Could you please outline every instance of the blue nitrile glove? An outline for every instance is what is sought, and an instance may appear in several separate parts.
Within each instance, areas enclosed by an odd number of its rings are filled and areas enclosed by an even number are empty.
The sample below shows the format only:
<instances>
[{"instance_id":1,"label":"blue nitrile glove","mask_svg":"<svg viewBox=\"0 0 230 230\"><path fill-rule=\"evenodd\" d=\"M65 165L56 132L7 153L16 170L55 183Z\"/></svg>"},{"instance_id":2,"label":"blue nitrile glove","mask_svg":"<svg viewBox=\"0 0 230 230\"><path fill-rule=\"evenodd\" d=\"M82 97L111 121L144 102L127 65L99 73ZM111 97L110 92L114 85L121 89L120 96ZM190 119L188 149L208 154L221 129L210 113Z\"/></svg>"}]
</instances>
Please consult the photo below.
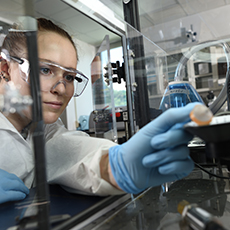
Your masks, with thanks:
<instances>
[{"instance_id":1,"label":"blue nitrile glove","mask_svg":"<svg viewBox=\"0 0 230 230\"><path fill-rule=\"evenodd\" d=\"M29 193L29 189L25 186L22 180L15 175L7 172L1 169L0 170L0 204L5 202L12 201L21 200L25 198Z\"/></svg>"},{"instance_id":2,"label":"blue nitrile glove","mask_svg":"<svg viewBox=\"0 0 230 230\"><path fill-rule=\"evenodd\" d=\"M183 124L190 121L189 113L197 103L191 103L186 106L179 108L173 108L168 110L144 127L129 140L125 144L114 146L109 149L109 159L110 165L114 178L121 189L129 193L138 193L149 187L160 185L165 182L173 181L186 176L191 172L194 166L193 162L189 156L189 150L187 146L188 141L192 139L192 135L187 132L183 129Z\"/></svg>"}]
</instances>

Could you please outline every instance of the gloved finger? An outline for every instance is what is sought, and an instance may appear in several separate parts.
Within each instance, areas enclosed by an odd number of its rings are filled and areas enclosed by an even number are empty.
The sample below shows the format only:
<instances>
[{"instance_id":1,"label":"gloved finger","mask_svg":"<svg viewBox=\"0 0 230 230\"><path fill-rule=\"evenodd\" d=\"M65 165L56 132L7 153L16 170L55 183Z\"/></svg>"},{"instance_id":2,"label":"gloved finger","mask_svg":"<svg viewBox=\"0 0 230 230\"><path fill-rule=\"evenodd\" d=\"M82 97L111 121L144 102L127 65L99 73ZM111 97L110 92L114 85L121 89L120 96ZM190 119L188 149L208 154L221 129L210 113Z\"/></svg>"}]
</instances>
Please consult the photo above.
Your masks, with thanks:
<instances>
[{"instance_id":1,"label":"gloved finger","mask_svg":"<svg viewBox=\"0 0 230 230\"><path fill-rule=\"evenodd\" d=\"M159 176L160 178L158 182L157 183L156 185L154 182L154 180L151 180L154 186L161 185L164 183L169 182L173 182L181 179L189 175L189 173L177 173L177 174L161 175ZM151 182L150 183L151 185Z\"/></svg>"},{"instance_id":2,"label":"gloved finger","mask_svg":"<svg viewBox=\"0 0 230 230\"><path fill-rule=\"evenodd\" d=\"M24 193L19 191L8 191L2 196L2 200L1 198L0 203L2 203L10 201L14 201L21 200L25 198L27 194Z\"/></svg>"},{"instance_id":3,"label":"gloved finger","mask_svg":"<svg viewBox=\"0 0 230 230\"><path fill-rule=\"evenodd\" d=\"M16 178L8 180L5 180L5 181L1 183L1 186L4 191L17 191L22 192L26 194L29 194L29 189L28 189L20 178L16 177Z\"/></svg>"},{"instance_id":4,"label":"gloved finger","mask_svg":"<svg viewBox=\"0 0 230 230\"><path fill-rule=\"evenodd\" d=\"M7 180L14 180L21 181L23 184L23 182L19 177L12 173L10 173L4 170L0 169L0 176L3 178L7 178Z\"/></svg>"},{"instance_id":5,"label":"gloved finger","mask_svg":"<svg viewBox=\"0 0 230 230\"><path fill-rule=\"evenodd\" d=\"M189 155L189 150L187 146L185 145L181 145L174 148L170 148L161 150L157 152L155 152L151 154L146 155L142 160L143 167L144 166L148 168L157 167L159 167L158 166L166 164L170 162L175 161L187 159L187 158Z\"/></svg>"},{"instance_id":6,"label":"gloved finger","mask_svg":"<svg viewBox=\"0 0 230 230\"><path fill-rule=\"evenodd\" d=\"M170 162L170 163L160 166L159 166L158 170L160 174L165 175L169 175L178 174L187 175L192 171L194 167L194 163L189 156L186 160Z\"/></svg>"},{"instance_id":7,"label":"gloved finger","mask_svg":"<svg viewBox=\"0 0 230 230\"><path fill-rule=\"evenodd\" d=\"M184 107L176 108L172 108L168 110L162 114L150 123L147 125L141 130L139 132L141 131L145 133L149 136L150 135L154 136L154 135L165 132L178 123L185 123L190 121L190 119L189 115L194 106L201 103L195 102L194 103L190 103Z\"/></svg>"},{"instance_id":8,"label":"gloved finger","mask_svg":"<svg viewBox=\"0 0 230 230\"><path fill-rule=\"evenodd\" d=\"M10 179L14 179L15 177L19 178L15 175L16 174L10 173L2 169L0 169L0 176L2 177L6 177Z\"/></svg>"},{"instance_id":9,"label":"gloved finger","mask_svg":"<svg viewBox=\"0 0 230 230\"><path fill-rule=\"evenodd\" d=\"M178 130L178 129L176 130L170 130L165 133L160 134L155 136L151 139L151 145L154 149L158 150L163 149L170 148L171 146L175 146L179 145L186 144L192 139L193 135L183 130Z\"/></svg>"},{"instance_id":10,"label":"gloved finger","mask_svg":"<svg viewBox=\"0 0 230 230\"><path fill-rule=\"evenodd\" d=\"M28 195L29 193L29 189L24 185L26 184L16 181L18 182L14 183L13 188L12 186L11 190L17 190L22 192Z\"/></svg>"},{"instance_id":11,"label":"gloved finger","mask_svg":"<svg viewBox=\"0 0 230 230\"><path fill-rule=\"evenodd\" d=\"M148 185L151 186L155 186L162 185L162 183L168 182L172 182L178 180L179 180L189 175L193 168L193 162L190 160L185 160L187 161L179 162L178 162L177 166L179 166L176 170L175 167L174 169L175 165L173 166L174 170L173 169L174 173L170 174L164 174L167 170L167 168L163 168L163 166L159 169L158 167L156 172L156 168L154 168L150 171L152 171L148 179ZM169 164L168 167L171 167ZM157 181L156 179L157 177Z\"/></svg>"}]
</instances>

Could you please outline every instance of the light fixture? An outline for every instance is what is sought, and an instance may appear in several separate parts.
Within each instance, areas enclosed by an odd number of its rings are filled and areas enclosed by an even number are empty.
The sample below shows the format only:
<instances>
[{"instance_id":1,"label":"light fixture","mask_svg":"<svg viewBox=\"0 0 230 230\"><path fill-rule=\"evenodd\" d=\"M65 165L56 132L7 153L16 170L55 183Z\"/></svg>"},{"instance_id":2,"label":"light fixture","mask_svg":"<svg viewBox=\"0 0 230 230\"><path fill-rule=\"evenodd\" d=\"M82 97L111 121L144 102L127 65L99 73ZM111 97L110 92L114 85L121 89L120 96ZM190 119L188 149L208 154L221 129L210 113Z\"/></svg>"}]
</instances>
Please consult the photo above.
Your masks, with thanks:
<instances>
[{"instance_id":1,"label":"light fixture","mask_svg":"<svg viewBox=\"0 0 230 230\"><path fill-rule=\"evenodd\" d=\"M125 32L125 22L118 18L111 9L98 0L61 0L64 2L78 10L93 18L93 19L101 21L104 25L109 27L118 28L121 32Z\"/></svg>"}]
</instances>

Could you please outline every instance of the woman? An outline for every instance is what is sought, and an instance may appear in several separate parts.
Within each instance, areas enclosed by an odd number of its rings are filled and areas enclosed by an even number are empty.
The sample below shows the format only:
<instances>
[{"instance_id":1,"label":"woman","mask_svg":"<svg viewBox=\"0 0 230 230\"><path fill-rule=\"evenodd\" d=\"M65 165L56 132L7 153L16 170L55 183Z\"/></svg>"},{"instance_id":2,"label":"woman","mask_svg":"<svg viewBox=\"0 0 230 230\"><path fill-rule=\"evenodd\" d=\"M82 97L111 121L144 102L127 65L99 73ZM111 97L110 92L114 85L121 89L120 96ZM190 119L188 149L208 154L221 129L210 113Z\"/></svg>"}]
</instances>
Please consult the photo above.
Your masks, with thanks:
<instances>
[{"instance_id":1,"label":"woman","mask_svg":"<svg viewBox=\"0 0 230 230\"><path fill-rule=\"evenodd\" d=\"M192 137L181 128L174 128L176 123L189 121L189 114L195 104L190 104L183 108L169 110L142 129L128 141L122 145L117 145L108 140L89 137L84 133L76 131L66 131L59 118L73 95L80 95L79 88L83 91L87 78L76 70L77 62L77 51L69 34L65 31L47 19L38 19L38 37L37 35L43 118L45 125L44 129L46 144L47 176L49 183L56 183L62 185L67 191L101 195L118 194L126 192L133 193L141 192L148 187L162 184L163 182L176 180L188 175L193 168L193 163L189 157L189 151L186 144ZM1 136L0 157L0 203L23 199L29 192L28 188L34 187L34 167L31 134L31 130L26 136L24 131L29 128L32 120L31 110L27 109L17 113L8 113L3 110L0 114L0 130ZM20 94L25 95L30 94L30 84L25 35L21 32L10 31L4 41L1 54L1 71L0 92L3 93L6 85L10 83L16 85L20 85ZM75 78L82 87L74 88L74 82Z\"/></svg>"}]
</instances>

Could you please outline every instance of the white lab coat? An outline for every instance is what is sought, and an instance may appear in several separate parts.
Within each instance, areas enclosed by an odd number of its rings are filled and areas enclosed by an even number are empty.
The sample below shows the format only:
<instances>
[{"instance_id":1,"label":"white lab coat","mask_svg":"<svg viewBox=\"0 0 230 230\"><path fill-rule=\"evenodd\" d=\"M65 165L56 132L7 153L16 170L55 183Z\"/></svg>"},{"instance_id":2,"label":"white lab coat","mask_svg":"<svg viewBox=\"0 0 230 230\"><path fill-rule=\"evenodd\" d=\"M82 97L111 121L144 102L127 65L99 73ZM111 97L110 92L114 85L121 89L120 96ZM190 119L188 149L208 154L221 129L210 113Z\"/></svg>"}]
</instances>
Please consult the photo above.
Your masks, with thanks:
<instances>
[{"instance_id":1,"label":"white lab coat","mask_svg":"<svg viewBox=\"0 0 230 230\"><path fill-rule=\"evenodd\" d=\"M56 122L45 126L44 133L46 144L47 177L48 183L52 183L59 184L64 187L67 191L86 194L109 195L122 194L123 192L115 188L100 177L100 172L99 163L102 155L108 153L108 148L116 144L111 141L104 139L94 138L89 136L85 133L78 131L69 131L65 128L60 119ZM0 136L1 140L0 149L0 168L16 175L23 180L26 186L30 188L35 185L34 180L34 164L32 135L29 134L26 141L15 128L5 117L1 112L0 114Z\"/></svg>"}]
</instances>

